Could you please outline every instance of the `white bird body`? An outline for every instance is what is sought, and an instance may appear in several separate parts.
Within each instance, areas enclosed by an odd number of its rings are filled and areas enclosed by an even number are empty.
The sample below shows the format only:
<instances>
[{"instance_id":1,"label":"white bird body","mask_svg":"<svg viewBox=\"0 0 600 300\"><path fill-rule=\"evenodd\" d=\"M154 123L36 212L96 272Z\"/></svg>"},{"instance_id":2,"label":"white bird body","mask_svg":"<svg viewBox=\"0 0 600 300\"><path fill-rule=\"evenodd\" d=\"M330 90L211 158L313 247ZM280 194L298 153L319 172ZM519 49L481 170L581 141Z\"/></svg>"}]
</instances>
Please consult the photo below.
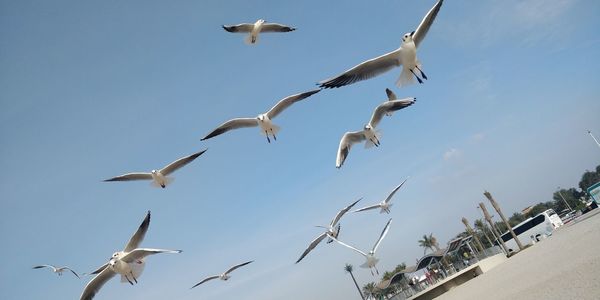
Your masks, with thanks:
<instances>
[{"instance_id":1,"label":"white bird body","mask_svg":"<svg viewBox=\"0 0 600 300\"><path fill-rule=\"evenodd\" d=\"M208 150L206 149L204 150L185 157L183 157L173 162L159 170L153 170L149 173L141 172L129 173L121 175L108 179L104 180L105 182L116 181L124 181L147 180L151 180L151 185L164 188L174 180L174 178L168 176L177 170L190 163L205 152Z\"/></svg>"},{"instance_id":2,"label":"white bird body","mask_svg":"<svg viewBox=\"0 0 600 300\"><path fill-rule=\"evenodd\" d=\"M404 181L394 188L384 200L377 204L361 208L354 211L355 212L359 212L373 209L380 208L380 213L390 213L390 209L392 205L391 200L394 195L403 185L407 180L408 178L404 180Z\"/></svg>"},{"instance_id":3,"label":"white bird body","mask_svg":"<svg viewBox=\"0 0 600 300\"><path fill-rule=\"evenodd\" d=\"M267 23L264 19L260 19L253 23L243 23L236 25L224 25L222 26L226 31L234 33L248 33L245 39L245 43L252 45L258 43L258 38L260 33L273 32L287 32L294 31L296 28L276 23Z\"/></svg>"},{"instance_id":4,"label":"white bird body","mask_svg":"<svg viewBox=\"0 0 600 300\"><path fill-rule=\"evenodd\" d=\"M96 275L85 287L81 295L80 300L92 300L104 284L117 274L121 275L121 282L129 282L132 286L141 275L145 266L144 260L147 256L162 253L181 253L181 250L172 250L145 248L138 248L139 244L142 242L149 227L150 221L150 210L141 224L122 251L114 252L109 261L90 274L91 275Z\"/></svg>"},{"instance_id":5,"label":"white bird body","mask_svg":"<svg viewBox=\"0 0 600 300\"><path fill-rule=\"evenodd\" d=\"M387 234L390 225L393 219L390 219L386 224L379 238L371 250L367 253L366 253L335 238L332 239L341 245L342 245L360 254L365 257L366 261L359 267L372 269L371 270L372 275L374 275L373 270L375 270L377 274L379 274L378 270L376 266L379 261L375 254L381 242Z\"/></svg>"},{"instance_id":6,"label":"white bird body","mask_svg":"<svg viewBox=\"0 0 600 300\"><path fill-rule=\"evenodd\" d=\"M393 100L386 101L376 107L369 122L364 127L362 131L346 132L341 138L336 157L336 168L340 168L343 164L348 155L352 145L366 140L365 148L369 148L373 146L379 147L381 134L376 128L384 116L391 112L405 108L415 103L416 99L414 98L407 98L403 99Z\"/></svg>"},{"instance_id":7,"label":"white bird body","mask_svg":"<svg viewBox=\"0 0 600 300\"><path fill-rule=\"evenodd\" d=\"M234 129L250 127L259 127L262 134L266 135L267 141L271 142L270 136L273 136L274 140L277 140L277 134L281 128L273 123L272 120L282 112L293 104L309 97L314 94L318 93L321 89L316 89L309 91L289 96L282 99L269 110L265 113L260 114L254 118L237 118L227 121L216 128L200 140L206 140Z\"/></svg>"},{"instance_id":8,"label":"white bird body","mask_svg":"<svg viewBox=\"0 0 600 300\"><path fill-rule=\"evenodd\" d=\"M321 88L336 88L351 84L377 76L391 70L396 67L402 66L402 71L395 85L400 87L414 83L414 77L421 83L428 78L422 71L420 63L417 57L417 49L420 43L424 38L437 15L441 7L443 0L439 0L429 11L423 19L415 31L407 33L403 36L401 44L399 48L393 51L369 60L363 62L335 77L318 82ZM417 71L420 73L418 76Z\"/></svg>"},{"instance_id":9,"label":"white bird body","mask_svg":"<svg viewBox=\"0 0 600 300\"><path fill-rule=\"evenodd\" d=\"M339 222L343 215L347 212L363 198L360 198L348 206L339 211L336 215L332 220L328 226L323 226L319 225L315 227L323 228L327 230L318 236L311 242L306 250L302 253L300 257L296 262L296 264L298 263L311 251L326 237L330 238L327 243L331 243L334 240L339 236L341 226Z\"/></svg>"}]
</instances>

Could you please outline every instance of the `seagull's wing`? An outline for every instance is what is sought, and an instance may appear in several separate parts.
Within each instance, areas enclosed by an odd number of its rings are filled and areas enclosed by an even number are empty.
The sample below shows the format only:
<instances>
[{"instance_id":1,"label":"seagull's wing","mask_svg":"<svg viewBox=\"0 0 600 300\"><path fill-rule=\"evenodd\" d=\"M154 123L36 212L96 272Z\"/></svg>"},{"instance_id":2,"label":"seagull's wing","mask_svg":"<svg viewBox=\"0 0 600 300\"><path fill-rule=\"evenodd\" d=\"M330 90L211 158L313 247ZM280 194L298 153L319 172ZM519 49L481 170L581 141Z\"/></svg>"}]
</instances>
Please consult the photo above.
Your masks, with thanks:
<instances>
[{"instance_id":1,"label":"seagull's wing","mask_svg":"<svg viewBox=\"0 0 600 300\"><path fill-rule=\"evenodd\" d=\"M151 217L151 213L152 212L148 211L143 221L132 237L130 239L126 245L123 251L125 252L129 252L139 247L139 246L143 240L148 229L150 224Z\"/></svg>"},{"instance_id":2,"label":"seagull's wing","mask_svg":"<svg viewBox=\"0 0 600 300\"><path fill-rule=\"evenodd\" d=\"M108 267L108 263L106 263L94 271L88 274L89 275L93 275L98 274Z\"/></svg>"},{"instance_id":3,"label":"seagull's wing","mask_svg":"<svg viewBox=\"0 0 600 300\"><path fill-rule=\"evenodd\" d=\"M54 272L56 269L56 267L51 265L44 264L42 265L35 266L31 269L49 268L51 268Z\"/></svg>"},{"instance_id":4,"label":"seagull's wing","mask_svg":"<svg viewBox=\"0 0 600 300\"><path fill-rule=\"evenodd\" d=\"M384 201L385 203L389 203L389 202L394 195L403 185L407 180L408 178L406 179L392 191Z\"/></svg>"},{"instance_id":5,"label":"seagull's wing","mask_svg":"<svg viewBox=\"0 0 600 300\"><path fill-rule=\"evenodd\" d=\"M390 219L385 226L379 238L374 246L372 251L375 253L379 245L383 239L386 235L389 229L389 227L392 221L392 219Z\"/></svg>"},{"instance_id":6,"label":"seagull's wing","mask_svg":"<svg viewBox=\"0 0 600 300\"><path fill-rule=\"evenodd\" d=\"M137 248L128 253L123 257L121 259L126 262L129 263L145 258L147 256L155 254L166 253L180 253L183 251L179 250L171 250L161 249L141 248Z\"/></svg>"},{"instance_id":7,"label":"seagull's wing","mask_svg":"<svg viewBox=\"0 0 600 300\"><path fill-rule=\"evenodd\" d=\"M215 129L201 140L206 140L226 132L233 129L258 126L258 122L257 122L256 118L237 118L228 121L224 123Z\"/></svg>"},{"instance_id":8,"label":"seagull's wing","mask_svg":"<svg viewBox=\"0 0 600 300\"><path fill-rule=\"evenodd\" d=\"M84 289L80 298L80 300L89 300L93 299L93 298L106 282L110 280L116 273L110 268L106 268L102 271L89 282Z\"/></svg>"},{"instance_id":9,"label":"seagull's wing","mask_svg":"<svg viewBox=\"0 0 600 300\"><path fill-rule=\"evenodd\" d=\"M62 268L64 268L64 269L68 270L74 274L77 278L81 278L80 277L75 271L70 268L66 266Z\"/></svg>"},{"instance_id":10,"label":"seagull's wing","mask_svg":"<svg viewBox=\"0 0 600 300\"><path fill-rule=\"evenodd\" d=\"M396 111L402 109L411 105L416 101L415 98L406 98L404 99L387 101L381 104L375 109L369 122L374 129L377 126L383 117L386 113Z\"/></svg>"},{"instance_id":11,"label":"seagull's wing","mask_svg":"<svg viewBox=\"0 0 600 300\"><path fill-rule=\"evenodd\" d=\"M343 164L348 155L351 148L353 144L361 142L365 140L365 135L364 137L363 131L358 131L356 132L349 132L345 133L340 142L337 154L336 163L336 168L340 168Z\"/></svg>"},{"instance_id":12,"label":"seagull's wing","mask_svg":"<svg viewBox=\"0 0 600 300\"><path fill-rule=\"evenodd\" d=\"M276 23L263 23L263 24L261 28L261 32L288 32L296 30L297 29L289 26Z\"/></svg>"},{"instance_id":13,"label":"seagull's wing","mask_svg":"<svg viewBox=\"0 0 600 300\"><path fill-rule=\"evenodd\" d=\"M188 164L204 153L207 149L201 151L185 157L179 159L166 166L162 169L159 172L166 176L170 174L184 166Z\"/></svg>"},{"instance_id":14,"label":"seagull's wing","mask_svg":"<svg viewBox=\"0 0 600 300\"><path fill-rule=\"evenodd\" d=\"M330 237L333 238L331 239L342 245L353 250L366 257L367 257L367 254L360 250L343 242L340 241L334 237Z\"/></svg>"},{"instance_id":15,"label":"seagull's wing","mask_svg":"<svg viewBox=\"0 0 600 300\"><path fill-rule=\"evenodd\" d=\"M253 262L254 261L250 261L246 262L233 266L224 273L225 275L228 274L238 268L244 266Z\"/></svg>"},{"instance_id":16,"label":"seagull's wing","mask_svg":"<svg viewBox=\"0 0 600 300\"><path fill-rule=\"evenodd\" d=\"M239 32L244 33L251 32L254 27L254 24L246 23L240 23L242 24L232 25L222 25L223 29L229 32Z\"/></svg>"},{"instance_id":17,"label":"seagull's wing","mask_svg":"<svg viewBox=\"0 0 600 300\"><path fill-rule=\"evenodd\" d=\"M192 289L200 285L201 284L210 280L212 280L220 277L220 275L213 275L215 276L211 276L204 279L198 283L191 287L191 289Z\"/></svg>"},{"instance_id":18,"label":"seagull's wing","mask_svg":"<svg viewBox=\"0 0 600 300\"><path fill-rule=\"evenodd\" d=\"M391 90L388 88L386 88L386 92L388 99L388 100L392 101L390 100L396 100L397 98L396 94Z\"/></svg>"},{"instance_id":19,"label":"seagull's wing","mask_svg":"<svg viewBox=\"0 0 600 300\"><path fill-rule=\"evenodd\" d=\"M366 61L333 78L328 79L318 82L319 86L323 88L335 88L351 84L374 77L390 70L395 67L399 66L402 64L400 56L400 49L399 49Z\"/></svg>"},{"instance_id":20,"label":"seagull's wing","mask_svg":"<svg viewBox=\"0 0 600 300\"><path fill-rule=\"evenodd\" d=\"M421 42L425 37L428 31L435 19L442 5L443 0L438 0L438 2L434 5L423 19L413 35L413 40L417 48Z\"/></svg>"},{"instance_id":21,"label":"seagull's wing","mask_svg":"<svg viewBox=\"0 0 600 300\"><path fill-rule=\"evenodd\" d=\"M378 204L374 204L376 205L373 205L361 208L354 211L355 212L359 212L373 209L378 208L381 206Z\"/></svg>"},{"instance_id":22,"label":"seagull's wing","mask_svg":"<svg viewBox=\"0 0 600 300\"><path fill-rule=\"evenodd\" d=\"M348 206L339 211L336 215L332 220L329 226L333 228L339 221L343 215L347 212L363 198L360 198Z\"/></svg>"},{"instance_id":23,"label":"seagull's wing","mask_svg":"<svg viewBox=\"0 0 600 300\"><path fill-rule=\"evenodd\" d=\"M104 180L105 182L114 181L123 181L144 180L151 180L153 179L151 173L143 173L139 172L141 173L129 173L118 176L108 179Z\"/></svg>"},{"instance_id":24,"label":"seagull's wing","mask_svg":"<svg viewBox=\"0 0 600 300\"><path fill-rule=\"evenodd\" d=\"M327 232L324 232L312 241L308 247L302 254L298 260L297 259L296 264L298 263L311 251L327 236Z\"/></svg>"},{"instance_id":25,"label":"seagull's wing","mask_svg":"<svg viewBox=\"0 0 600 300\"><path fill-rule=\"evenodd\" d=\"M273 107L267 112L267 116L271 119L275 118L278 115L284 110L293 104L310 96L319 92L321 90L319 89L301 93L289 96L281 100Z\"/></svg>"}]
</instances>

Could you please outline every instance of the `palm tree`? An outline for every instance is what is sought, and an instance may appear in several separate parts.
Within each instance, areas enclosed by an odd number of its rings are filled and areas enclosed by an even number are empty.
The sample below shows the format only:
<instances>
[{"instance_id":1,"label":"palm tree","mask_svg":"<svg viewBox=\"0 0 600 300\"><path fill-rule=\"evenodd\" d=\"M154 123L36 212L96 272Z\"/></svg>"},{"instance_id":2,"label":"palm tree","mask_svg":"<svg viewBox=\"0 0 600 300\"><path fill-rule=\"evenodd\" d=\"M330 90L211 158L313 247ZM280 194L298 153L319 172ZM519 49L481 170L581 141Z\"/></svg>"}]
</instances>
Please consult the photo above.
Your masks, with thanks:
<instances>
[{"instance_id":1,"label":"palm tree","mask_svg":"<svg viewBox=\"0 0 600 300\"><path fill-rule=\"evenodd\" d=\"M364 288L363 289L364 293L367 297L367 299L376 299L378 295L377 290L377 289L374 282L371 282L362 287Z\"/></svg>"},{"instance_id":2,"label":"palm tree","mask_svg":"<svg viewBox=\"0 0 600 300\"><path fill-rule=\"evenodd\" d=\"M430 251L437 251L440 249L436 239L431 232L429 236L425 235L423 235L423 239L418 241L419 245L420 246L424 248L424 256L428 248Z\"/></svg>"},{"instance_id":3,"label":"palm tree","mask_svg":"<svg viewBox=\"0 0 600 300\"><path fill-rule=\"evenodd\" d=\"M485 223L480 219L478 219L474 221L474 225L475 229L479 231L483 234L490 245L490 247L494 246L488 235L489 229Z\"/></svg>"},{"instance_id":4,"label":"palm tree","mask_svg":"<svg viewBox=\"0 0 600 300\"><path fill-rule=\"evenodd\" d=\"M350 264L346 263L344 269L344 270L350 274L355 285L358 290L361 297L361 299L365 300L365 299L359 286L358 285L352 272L353 272L353 266Z\"/></svg>"}]
</instances>

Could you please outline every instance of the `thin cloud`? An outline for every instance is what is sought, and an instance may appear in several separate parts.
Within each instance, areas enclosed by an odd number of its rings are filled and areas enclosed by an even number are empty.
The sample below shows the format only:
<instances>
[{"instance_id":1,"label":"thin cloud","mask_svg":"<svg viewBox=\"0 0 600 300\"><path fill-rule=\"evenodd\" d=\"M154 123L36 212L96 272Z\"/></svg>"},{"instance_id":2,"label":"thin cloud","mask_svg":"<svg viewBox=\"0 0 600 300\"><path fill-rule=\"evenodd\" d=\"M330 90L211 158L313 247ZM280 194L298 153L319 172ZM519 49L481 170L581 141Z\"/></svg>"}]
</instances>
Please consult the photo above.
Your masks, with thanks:
<instances>
[{"instance_id":1,"label":"thin cloud","mask_svg":"<svg viewBox=\"0 0 600 300\"><path fill-rule=\"evenodd\" d=\"M443 158L446 162L447 161L458 158L459 157L463 154L462 153L459 149L453 148L448 150L443 154Z\"/></svg>"}]
</instances>

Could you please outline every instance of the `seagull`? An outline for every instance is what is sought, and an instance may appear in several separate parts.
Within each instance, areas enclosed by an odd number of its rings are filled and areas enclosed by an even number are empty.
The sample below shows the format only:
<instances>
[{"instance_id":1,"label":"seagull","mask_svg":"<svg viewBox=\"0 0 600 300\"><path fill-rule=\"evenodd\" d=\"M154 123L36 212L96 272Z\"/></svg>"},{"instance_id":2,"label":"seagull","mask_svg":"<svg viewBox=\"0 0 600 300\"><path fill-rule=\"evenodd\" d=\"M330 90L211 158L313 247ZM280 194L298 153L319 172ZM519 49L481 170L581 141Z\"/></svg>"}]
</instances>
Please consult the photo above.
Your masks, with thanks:
<instances>
[{"instance_id":1,"label":"seagull","mask_svg":"<svg viewBox=\"0 0 600 300\"><path fill-rule=\"evenodd\" d=\"M192 287L190 288L192 289L196 287L205 282L209 281L213 279L217 279L218 278L224 281L226 281L230 278L229 273L230 273L238 268L239 268L248 264L252 263L254 261L249 261L230 267L228 270L221 274L208 277L196 284Z\"/></svg>"},{"instance_id":2,"label":"seagull","mask_svg":"<svg viewBox=\"0 0 600 300\"><path fill-rule=\"evenodd\" d=\"M363 268L367 268L371 269L372 276L373 274L374 276L373 269L375 269L376 273L379 274L378 269L377 271L376 264L378 263L379 259L375 257L375 253L379 245L388 232L392 219L390 219L385 226L379 238L372 249L367 253L364 252L354 247L344 243L340 241L335 238L333 238L334 241L359 253L366 258L366 262L359 266Z\"/></svg>"},{"instance_id":3,"label":"seagull","mask_svg":"<svg viewBox=\"0 0 600 300\"><path fill-rule=\"evenodd\" d=\"M264 19L260 19L253 23L243 23L236 25L224 25L222 26L226 31L234 33L249 33L245 40L246 44L253 44L257 43L259 33L276 32L289 32L297 29L289 26L276 23L266 23Z\"/></svg>"},{"instance_id":4,"label":"seagull","mask_svg":"<svg viewBox=\"0 0 600 300\"><path fill-rule=\"evenodd\" d=\"M78 278L80 278L80 277L75 271L68 267L67 266L59 267L45 264L43 265L34 266L33 269L48 268L53 269L51 270L59 276L62 276L62 273L66 270L70 271L71 272Z\"/></svg>"},{"instance_id":5,"label":"seagull","mask_svg":"<svg viewBox=\"0 0 600 300\"><path fill-rule=\"evenodd\" d=\"M259 115L254 118L238 118L227 121L215 129L201 140L206 140L219 135L233 129L248 127L253 127L260 126L261 132L265 134L268 142L271 142L269 135L273 136L274 140L277 140L276 135L280 128L278 125L273 124L271 120L281 113L281 112L295 103L319 92L321 89L317 89L310 91L289 96L281 100L267 112Z\"/></svg>"},{"instance_id":6,"label":"seagull","mask_svg":"<svg viewBox=\"0 0 600 300\"><path fill-rule=\"evenodd\" d=\"M407 179L406 178L403 182L396 187L394 189L388 196L386 199L377 204L358 209L353 212L359 212L373 209L380 208L380 213L384 213L385 212L389 214L390 212L390 208L392 205L392 203L390 203L391 199L394 195L399 189L405 183Z\"/></svg>"},{"instance_id":7,"label":"seagull","mask_svg":"<svg viewBox=\"0 0 600 300\"><path fill-rule=\"evenodd\" d=\"M317 84L324 88L336 88L372 78L402 65L402 71L400 76L396 83L399 87L408 85L414 83L413 76L421 83L428 78L421 69L421 64L417 58L417 48L425 37L437 15L442 5L443 0L439 0L431 9L424 18L416 30L412 32L404 34L400 47L393 51L361 63L341 74L335 77L321 81ZM420 73L422 79L417 75L416 70Z\"/></svg>"},{"instance_id":8,"label":"seagull","mask_svg":"<svg viewBox=\"0 0 600 300\"><path fill-rule=\"evenodd\" d=\"M361 198L339 211L336 215L332 220L329 226L315 226L317 227L324 228L327 230L313 240L308 247L302 254L296 262L296 264L298 263L311 251L326 237L329 237L327 243L332 243L333 239L338 237L341 227L339 223L338 223L342 216L352 208L355 204L359 202L362 198Z\"/></svg>"},{"instance_id":9,"label":"seagull","mask_svg":"<svg viewBox=\"0 0 600 300\"><path fill-rule=\"evenodd\" d=\"M142 242L149 227L150 221L150 210L135 233L122 251L115 252L109 260L109 261L90 274L95 276L86 286L81 295L80 300L90 300L94 297L104 284L117 274L121 275L121 282L129 282L132 286L141 275L145 266L145 257L151 255L162 253L181 253L181 250L173 250L142 248L138 248L140 243Z\"/></svg>"},{"instance_id":10,"label":"seagull","mask_svg":"<svg viewBox=\"0 0 600 300\"><path fill-rule=\"evenodd\" d=\"M340 169L346 159L353 144L361 142L366 140L365 148L369 148L373 146L380 147L380 133L375 129L383 117L383 116L390 112L396 111L407 107L415 103L416 98L406 98L398 100L390 100L381 104L375 109L369 122L361 131L347 132L345 133L340 141L336 161L336 167Z\"/></svg>"},{"instance_id":11,"label":"seagull","mask_svg":"<svg viewBox=\"0 0 600 300\"><path fill-rule=\"evenodd\" d=\"M208 150L206 149L196 153L179 159L159 170L153 170L150 172L143 172L129 173L118 176L108 179L104 180L105 182L118 181L150 180L152 180L152 185L157 186L164 188L173 181L173 177L166 177L175 171L188 164Z\"/></svg>"}]
</instances>

